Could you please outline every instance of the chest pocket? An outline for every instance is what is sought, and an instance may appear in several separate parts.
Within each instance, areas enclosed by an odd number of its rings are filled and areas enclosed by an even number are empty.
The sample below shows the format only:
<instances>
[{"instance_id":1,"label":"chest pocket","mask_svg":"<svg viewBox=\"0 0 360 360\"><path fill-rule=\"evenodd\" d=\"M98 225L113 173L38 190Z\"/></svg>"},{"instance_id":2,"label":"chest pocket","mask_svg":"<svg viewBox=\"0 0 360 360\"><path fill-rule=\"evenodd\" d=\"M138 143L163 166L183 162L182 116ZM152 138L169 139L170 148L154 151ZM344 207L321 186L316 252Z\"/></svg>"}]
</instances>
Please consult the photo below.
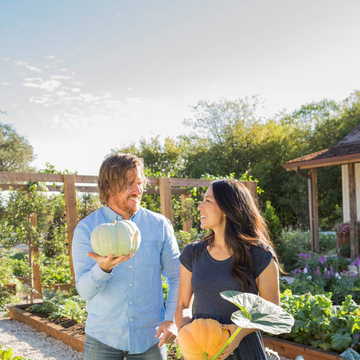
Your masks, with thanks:
<instances>
[{"instance_id":1,"label":"chest pocket","mask_svg":"<svg viewBox=\"0 0 360 360\"><path fill-rule=\"evenodd\" d=\"M153 268L156 267L160 267L160 256L161 250L158 242L154 241L149 241L141 243L139 250L141 257L141 261L142 265Z\"/></svg>"}]
</instances>

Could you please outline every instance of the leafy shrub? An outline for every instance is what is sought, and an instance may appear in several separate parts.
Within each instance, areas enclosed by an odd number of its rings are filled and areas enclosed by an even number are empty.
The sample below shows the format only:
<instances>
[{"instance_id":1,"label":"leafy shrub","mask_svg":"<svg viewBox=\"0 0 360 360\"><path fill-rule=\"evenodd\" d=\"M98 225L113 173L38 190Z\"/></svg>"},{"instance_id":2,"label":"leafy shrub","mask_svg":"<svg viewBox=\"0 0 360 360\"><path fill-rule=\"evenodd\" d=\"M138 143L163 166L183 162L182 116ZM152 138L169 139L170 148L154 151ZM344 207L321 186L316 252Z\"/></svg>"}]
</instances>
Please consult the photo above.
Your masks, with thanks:
<instances>
[{"instance_id":1,"label":"leafy shrub","mask_svg":"<svg viewBox=\"0 0 360 360\"><path fill-rule=\"evenodd\" d=\"M310 231L295 230L289 229L284 229L281 234L280 240L275 244L277 246L275 248L279 257L281 263L283 264L286 271L290 272L296 268L299 257L299 254L303 253L310 252L311 247L310 240ZM319 236L319 249L321 254L326 254L331 253L335 254L337 250L336 245L336 238L334 234L320 233Z\"/></svg>"},{"instance_id":2,"label":"leafy shrub","mask_svg":"<svg viewBox=\"0 0 360 360\"><path fill-rule=\"evenodd\" d=\"M348 260L335 255L327 256L321 255L314 253L307 252L299 254L299 258L296 264L296 269L291 273L295 281L290 285L286 286L295 294L303 294L308 292L312 293L321 294L329 293L333 302L338 305L344 300L347 295L351 295L356 302L360 302L360 274L355 274L347 270L347 266L350 264Z\"/></svg>"},{"instance_id":3,"label":"leafy shrub","mask_svg":"<svg viewBox=\"0 0 360 360\"><path fill-rule=\"evenodd\" d=\"M42 277L41 281L43 286L48 286L54 284L71 284L71 273L69 256L65 254L61 254L53 258L44 257L46 256L42 253L40 255L40 265L41 277Z\"/></svg>"},{"instance_id":4,"label":"leafy shrub","mask_svg":"<svg viewBox=\"0 0 360 360\"><path fill-rule=\"evenodd\" d=\"M9 348L5 350L2 349L2 345L0 343L0 359L5 360L30 360L29 358L25 358L20 356L13 356L13 352L12 348Z\"/></svg>"},{"instance_id":5,"label":"leafy shrub","mask_svg":"<svg viewBox=\"0 0 360 360\"><path fill-rule=\"evenodd\" d=\"M281 304L282 308L292 315L295 320L291 333L281 335L284 339L293 341L297 343L320 348L324 350L340 352L350 348L359 353L360 347L358 336L360 329L360 305L356 304L349 294L341 304L335 307L328 295L311 295L310 293L303 295L294 295L288 290L281 294Z\"/></svg>"},{"instance_id":6,"label":"leafy shrub","mask_svg":"<svg viewBox=\"0 0 360 360\"><path fill-rule=\"evenodd\" d=\"M0 254L0 309L5 309L5 304L11 301L8 301L13 298L14 294L8 287L7 285L11 284L15 284L17 292L21 289L21 284L17 278L13 275L12 262L8 254Z\"/></svg>"},{"instance_id":7,"label":"leafy shrub","mask_svg":"<svg viewBox=\"0 0 360 360\"><path fill-rule=\"evenodd\" d=\"M198 241L206 234L207 230L202 230L199 234L196 229L192 228L190 232L180 230L177 232L175 232L175 236L177 240L179 247L180 251L182 251L184 247L188 244L193 242Z\"/></svg>"},{"instance_id":8,"label":"leafy shrub","mask_svg":"<svg viewBox=\"0 0 360 360\"><path fill-rule=\"evenodd\" d=\"M87 318L86 301L79 296L73 296L64 300L63 304L59 304L49 317L50 318L66 318L71 320L75 320L78 324L82 322Z\"/></svg>"},{"instance_id":9,"label":"leafy shrub","mask_svg":"<svg viewBox=\"0 0 360 360\"><path fill-rule=\"evenodd\" d=\"M278 240L280 239L282 231L282 225L278 216L276 215L275 210L272 206L270 201L266 201L266 205L262 215L266 221L268 227L269 233L271 239L275 245L276 248L277 246Z\"/></svg>"}]
</instances>

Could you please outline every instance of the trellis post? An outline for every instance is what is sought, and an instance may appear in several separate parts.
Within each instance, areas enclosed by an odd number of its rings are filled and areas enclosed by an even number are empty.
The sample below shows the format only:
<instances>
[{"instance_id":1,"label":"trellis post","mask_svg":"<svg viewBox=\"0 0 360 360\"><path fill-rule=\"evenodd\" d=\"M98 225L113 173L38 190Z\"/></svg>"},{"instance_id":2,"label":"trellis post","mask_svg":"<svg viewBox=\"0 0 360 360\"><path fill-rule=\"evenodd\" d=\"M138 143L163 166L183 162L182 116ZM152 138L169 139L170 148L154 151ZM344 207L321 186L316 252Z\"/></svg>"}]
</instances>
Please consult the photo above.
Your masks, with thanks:
<instances>
[{"instance_id":1,"label":"trellis post","mask_svg":"<svg viewBox=\"0 0 360 360\"><path fill-rule=\"evenodd\" d=\"M159 178L160 201L161 205L161 213L166 217L173 223L172 201L171 200L171 179L169 178Z\"/></svg>"},{"instance_id":2,"label":"trellis post","mask_svg":"<svg viewBox=\"0 0 360 360\"><path fill-rule=\"evenodd\" d=\"M72 252L72 242L74 231L78 221L78 216L77 211L75 181L75 174L68 174L63 176L64 185L65 201L66 207L67 229L68 234L69 254L71 271L72 283L73 287L75 284L75 276L73 267Z\"/></svg>"},{"instance_id":3,"label":"trellis post","mask_svg":"<svg viewBox=\"0 0 360 360\"><path fill-rule=\"evenodd\" d=\"M34 297L37 299L41 298L42 293L41 272L39 264L39 250L38 245L32 246L31 242L31 238L30 236L31 260L32 273L31 280L31 287L35 290ZM30 215L30 225L36 227L37 227L37 216L35 213Z\"/></svg>"},{"instance_id":4,"label":"trellis post","mask_svg":"<svg viewBox=\"0 0 360 360\"><path fill-rule=\"evenodd\" d=\"M181 194L181 203L183 211L183 212L187 213L188 208L187 204L187 200L190 199L190 194ZM191 214L190 217L187 219L182 223L182 227L183 231L191 232L192 224Z\"/></svg>"}]
</instances>

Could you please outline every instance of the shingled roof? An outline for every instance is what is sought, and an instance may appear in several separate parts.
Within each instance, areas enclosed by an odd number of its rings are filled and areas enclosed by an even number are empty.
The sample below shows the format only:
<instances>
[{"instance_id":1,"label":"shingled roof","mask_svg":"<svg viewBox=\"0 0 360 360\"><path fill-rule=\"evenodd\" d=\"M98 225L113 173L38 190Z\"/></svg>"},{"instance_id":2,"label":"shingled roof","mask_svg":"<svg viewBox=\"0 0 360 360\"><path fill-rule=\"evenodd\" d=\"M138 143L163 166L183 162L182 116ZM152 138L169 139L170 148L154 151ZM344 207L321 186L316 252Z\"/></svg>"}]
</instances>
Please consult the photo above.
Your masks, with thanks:
<instances>
[{"instance_id":1,"label":"shingled roof","mask_svg":"<svg viewBox=\"0 0 360 360\"><path fill-rule=\"evenodd\" d=\"M291 160L282 165L286 170L307 169L320 167L342 165L344 164L360 162L360 125L358 125L334 147L316 152L296 159Z\"/></svg>"}]
</instances>

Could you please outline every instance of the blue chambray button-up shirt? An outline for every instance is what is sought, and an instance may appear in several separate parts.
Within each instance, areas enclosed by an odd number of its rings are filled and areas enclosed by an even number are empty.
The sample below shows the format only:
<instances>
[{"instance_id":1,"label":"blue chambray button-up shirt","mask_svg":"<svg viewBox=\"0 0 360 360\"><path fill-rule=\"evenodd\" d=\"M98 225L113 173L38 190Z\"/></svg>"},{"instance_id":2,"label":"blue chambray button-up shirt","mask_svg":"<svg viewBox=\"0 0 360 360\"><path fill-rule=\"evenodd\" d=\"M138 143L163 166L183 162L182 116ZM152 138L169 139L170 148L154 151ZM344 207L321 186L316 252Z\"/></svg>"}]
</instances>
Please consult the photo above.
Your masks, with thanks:
<instances>
[{"instance_id":1,"label":"blue chambray button-up shirt","mask_svg":"<svg viewBox=\"0 0 360 360\"><path fill-rule=\"evenodd\" d=\"M115 220L122 220L122 217L105 205L79 222L75 230L72 245L72 253L77 292L87 301L88 316L85 329L86 333L101 342L112 347L133 353L143 353L160 340L155 335L157 328L163 321L174 321L174 315L177 303L180 265L179 258L180 253L170 221L162 215L142 208L129 219L137 225L141 233L141 245L132 258L116 266L111 273L104 272L94 260L85 254L89 251L93 251L90 242L90 234L96 226L102 223L109 223ZM168 282L168 293L165 310L163 296L161 274Z\"/></svg>"}]
</instances>

